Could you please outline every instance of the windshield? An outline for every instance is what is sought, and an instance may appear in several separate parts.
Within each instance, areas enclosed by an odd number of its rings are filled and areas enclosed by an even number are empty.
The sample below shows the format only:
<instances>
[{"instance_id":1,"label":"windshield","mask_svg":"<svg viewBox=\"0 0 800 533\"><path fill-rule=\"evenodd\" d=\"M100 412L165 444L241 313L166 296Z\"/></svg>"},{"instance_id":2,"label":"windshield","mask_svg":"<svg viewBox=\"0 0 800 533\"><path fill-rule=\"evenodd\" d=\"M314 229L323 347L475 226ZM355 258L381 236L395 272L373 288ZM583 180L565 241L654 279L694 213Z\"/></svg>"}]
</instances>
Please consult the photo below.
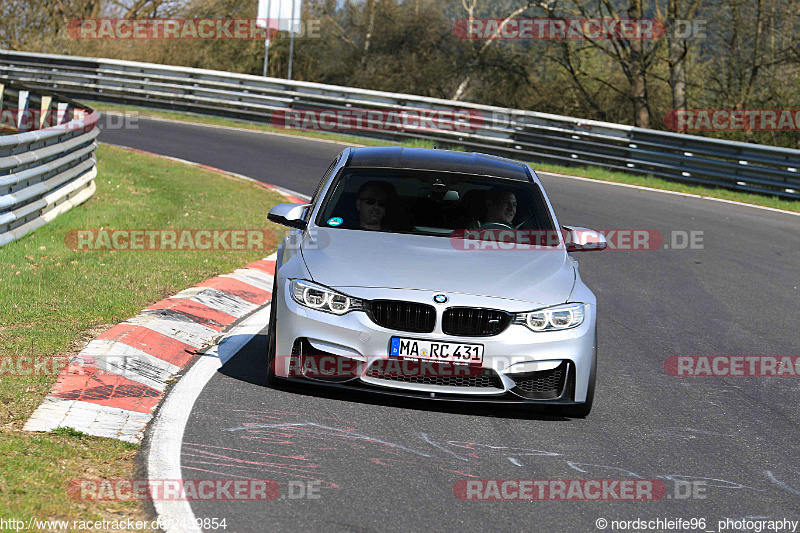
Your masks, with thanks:
<instances>
[{"instance_id":1,"label":"windshield","mask_svg":"<svg viewBox=\"0 0 800 533\"><path fill-rule=\"evenodd\" d=\"M471 229L490 229L553 230L553 225L541 192L535 183L472 175L413 170L367 169L345 169L329 192L317 218L317 225L334 228L439 236L452 236L460 230Z\"/></svg>"}]
</instances>

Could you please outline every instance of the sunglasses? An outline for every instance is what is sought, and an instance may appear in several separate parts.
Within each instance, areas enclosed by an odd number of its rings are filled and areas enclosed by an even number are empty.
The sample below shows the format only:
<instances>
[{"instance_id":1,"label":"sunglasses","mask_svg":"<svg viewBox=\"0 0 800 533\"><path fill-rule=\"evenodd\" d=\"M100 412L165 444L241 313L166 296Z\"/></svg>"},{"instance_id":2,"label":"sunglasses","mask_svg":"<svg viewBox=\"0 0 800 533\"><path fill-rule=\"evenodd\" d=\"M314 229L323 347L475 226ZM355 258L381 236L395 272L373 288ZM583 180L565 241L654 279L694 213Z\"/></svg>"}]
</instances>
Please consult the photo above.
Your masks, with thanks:
<instances>
[{"instance_id":1,"label":"sunglasses","mask_svg":"<svg viewBox=\"0 0 800 533\"><path fill-rule=\"evenodd\" d=\"M377 204L380 207L385 207L386 205L386 200L380 200L373 197L363 197L365 198L360 198L359 201L361 201L370 206Z\"/></svg>"}]
</instances>

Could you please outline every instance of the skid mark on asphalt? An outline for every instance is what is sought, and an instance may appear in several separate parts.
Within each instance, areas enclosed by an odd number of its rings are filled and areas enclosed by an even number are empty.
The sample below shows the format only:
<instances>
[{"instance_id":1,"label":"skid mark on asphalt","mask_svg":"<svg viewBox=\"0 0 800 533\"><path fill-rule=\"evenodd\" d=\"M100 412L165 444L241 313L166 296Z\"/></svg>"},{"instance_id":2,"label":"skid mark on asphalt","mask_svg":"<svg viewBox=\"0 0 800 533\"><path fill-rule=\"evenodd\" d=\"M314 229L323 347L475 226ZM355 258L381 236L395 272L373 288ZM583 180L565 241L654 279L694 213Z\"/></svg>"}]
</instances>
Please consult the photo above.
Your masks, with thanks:
<instances>
[{"instance_id":1,"label":"skid mark on asphalt","mask_svg":"<svg viewBox=\"0 0 800 533\"><path fill-rule=\"evenodd\" d=\"M574 470L589 477L618 477L642 479L656 478L674 482L702 481L714 488L763 492L768 490L714 477L668 473L646 474L618 466L575 461L556 451L436 438L429 433L422 432L414 433L411 441L398 442L384 436L370 435L358 428L358 423L330 417L315 417L302 413L273 410L236 410L233 415L244 420L223 430L244 441L240 447L216 447L184 442L184 468L222 474L204 468L230 469L255 475L269 472L279 476L278 482L299 478L321 481L326 488L341 488L336 480L326 479L325 462L329 452L341 449L342 444L346 444L350 450L368 454L364 459L377 467L435 470L470 478L486 477L487 473L495 474L502 465L527 474L542 467L542 461L548 462L547 466ZM800 495L800 491L777 479L770 470L763 474L772 487L794 496ZM291 447L291 453L283 454L248 450L246 442L258 441L260 451L266 446ZM694 434L713 433L689 428L672 428L675 433L690 437Z\"/></svg>"},{"instance_id":2,"label":"skid mark on asphalt","mask_svg":"<svg viewBox=\"0 0 800 533\"><path fill-rule=\"evenodd\" d=\"M255 452L244 449L214 446L184 442L183 459L183 468L196 471L250 479L259 479L261 478L229 473L230 469L245 472L284 474L294 479L298 478L307 480L320 482L320 488L340 488L336 484L319 477L317 470L320 465L301 455L282 455L263 452ZM225 473L196 466L201 464L205 467L224 467ZM280 484L281 480L275 480Z\"/></svg>"},{"instance_id":3,"label":"skid mark on asphalt","mask_svg":"<svg viewBox=\"0 0 800 533\"><path fill-rule=\"evenodd\" d=\"M311 422L300 422L298 423L253 425L229 428L225 431L238 431L245 430L249 431L273 429L293 429L302 432L310 429L315 435L338 437L347 439L362 440L395 448L425 457L431 457L431 455L420 451L374 437L367 436L356 433L349 430L344 430Z\"/></svg>"},{"instance_id":4,"label":"skid mark on asphalt","mask_svg":"<svg viewBox=\"0 0 800 533\"><path fill-rule=\"evenodd\" d=\"M783 482L777 479L774 474L770 471L766 471L765 476L772 482L786 491L797 496L800 496L800 490L795 489L791 487Z\"/></svg>"}]
</instances>

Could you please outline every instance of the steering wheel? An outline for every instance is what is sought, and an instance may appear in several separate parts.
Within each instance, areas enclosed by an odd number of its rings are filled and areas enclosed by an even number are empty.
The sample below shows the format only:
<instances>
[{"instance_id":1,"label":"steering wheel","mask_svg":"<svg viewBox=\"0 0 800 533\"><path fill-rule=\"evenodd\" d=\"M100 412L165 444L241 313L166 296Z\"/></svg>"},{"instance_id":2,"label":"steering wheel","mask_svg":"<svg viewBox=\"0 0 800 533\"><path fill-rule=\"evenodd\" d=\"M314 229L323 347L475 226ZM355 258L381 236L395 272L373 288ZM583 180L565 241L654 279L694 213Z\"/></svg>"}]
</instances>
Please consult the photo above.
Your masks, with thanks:
<instances>
[{"instance_id":1,"label":"steering wheel","mask_svg":"<svg viewBox=\"0 0 800 533\"><path fill-rule=\"evenodd\" d=\"M490 229L509 229L513 230L515 228L507 224L498 222L490 222L481 225L480 228L481 230Z\"/></svg>"},{"instance_id":2,"label":"steering wheel","mask_svg":"<svg viewBox=\"0 0 800 533\"><path fill-rule=\"evenodd\" d=\"M514 229L518 229L520 228L526 223L534 217L534 214L532 214L515 226L514 225Z\"/></svg>"}]
</instances>

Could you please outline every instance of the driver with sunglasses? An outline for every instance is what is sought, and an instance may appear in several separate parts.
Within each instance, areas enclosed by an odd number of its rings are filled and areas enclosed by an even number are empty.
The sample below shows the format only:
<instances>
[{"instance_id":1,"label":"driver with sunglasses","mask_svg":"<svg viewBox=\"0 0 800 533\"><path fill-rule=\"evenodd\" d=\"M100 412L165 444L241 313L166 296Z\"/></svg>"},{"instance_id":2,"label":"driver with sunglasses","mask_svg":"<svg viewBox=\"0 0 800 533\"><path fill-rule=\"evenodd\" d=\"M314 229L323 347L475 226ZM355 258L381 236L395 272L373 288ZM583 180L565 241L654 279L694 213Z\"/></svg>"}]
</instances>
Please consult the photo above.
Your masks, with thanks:
<instances>
[{"instance_id":1,"label":"driver with sunglasses","mask_svg":"<svg viewBox=\"0 0 800 533\"><path fill-rule=\"evenodd\" d=\"M384 225L384 218L386 214L388 203L394 196L394 190L391 184L385 182L375 181L370 181L361 186L359 190L356 202L356 209L359 219L360 229L375 230L388 230L389 228Z\"/></svg>"}]
</instances>

